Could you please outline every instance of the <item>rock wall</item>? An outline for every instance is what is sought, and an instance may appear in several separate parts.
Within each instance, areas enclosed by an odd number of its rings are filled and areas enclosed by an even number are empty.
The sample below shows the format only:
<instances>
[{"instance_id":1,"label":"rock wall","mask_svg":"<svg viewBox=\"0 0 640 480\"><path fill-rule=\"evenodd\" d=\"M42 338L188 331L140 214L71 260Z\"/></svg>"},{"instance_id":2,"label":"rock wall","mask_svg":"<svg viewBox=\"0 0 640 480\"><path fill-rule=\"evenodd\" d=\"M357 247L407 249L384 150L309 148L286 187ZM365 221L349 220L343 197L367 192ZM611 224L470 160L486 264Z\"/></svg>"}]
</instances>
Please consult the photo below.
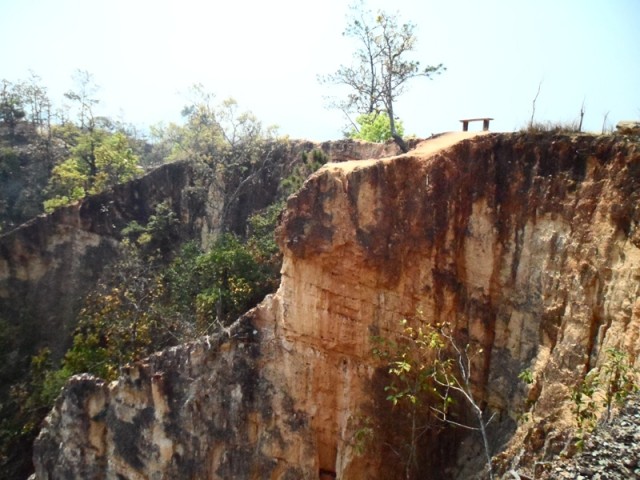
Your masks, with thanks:
<instances>
[{"instance_id":1,"label":"rock wall","mask_svg":"<svg viewBox=\"0 0 640 480\"><path fill-rule=\"evenodd\" d=\"M25 349L31 355L39 346L48 346L58 359L69 346L76 316L86 294L95 286L103 269L118 259L122 228L132 221L145 224L157 205L168 201L180 220L180 240L197 239L204 246L211 244L219 234L225 195L210 168L188 162L177 162L156 168L145 176L46 215L41 215L18 228L0 236L0 318L14 325L20 325L30 347ZM248 216L276 200L281 179L289 175L300 159L300 154L315 149L322 150L334 161L385 156L398 151L393 144L382 145L350 140L320 143L294 141L278 144L281 148L274 155L272 162L257 181L257 186L239 198L230 221L230 230L243 231Z\"/></svg>"},{"instance_id":2,"label":"rock wall","mask_svg":"<svg viewBox=\"0 0 640 480\"><path fill-rule=\"evenodd\" d=\"M390 408L374 385L379 366L370 354L372 335L395 336L400 319L420 313L424 322L449 321L458 337L484 349L473 365L474 389L480 404L498 416L490 433L494 454L502 450L501 468L525 468L537 459L555 455L567 445L570 420L568 399L571 388L585 371L603 362L605 348L617 345L638 365L640 346L640 239L638 201L640 193L640 154L637 144L620 137L487 134L456 143L454 137L433 149L425 142L408 154L388 159L330 164L311 177L289 202L277 235L285 256L280 289L225 333L160 353L146 361L125 368L119 380L110 385L83 376L66 386L37 442L35 459L37 478L283 478L401 478L401 465L384 438L378 438L361 453L353 439L363 412L380 422L388 421ZM427 458L421 478L470 478L480 470L473 458L456 466L456 450L461 439L452 434L429 439L432 454L445 459ZM521 425L515 420L526 399L535 404L534 420ZM529 389L516 378L526 367L533 371L534 383Z\"/></svg>"},{"instance_id":3,"label":"rock wall","mask_svg":"<svg viewBox=\"0 0 640 480\"><path fill-rule=\"evenodd\" d=\"M0 313L5 321L15 324L21 324L31 346L46 345L52 349L55 358L59 358L69 345L76 315L86 294L96 284L102 270L118 257L122 229L132 220L144 224L160 202L168 202L180 218L182 238L193 238L216 229L220 201L219 194L210 188L212 183L208 169L184 162L165 165L154 170L142 178L115 187L109 191L89 197L81 202L59 209L48 215L43 215L0 237Z\"/></svg>"},{"instance_id":4,"label":"rock wall","mask_svg":"<svg viewBox=\"0 0 640 480\"><path fill-rule=\"evenodd\" d=\"M130 479L167 478L311 478L304 469L305 459L313 455L310 441L302 435L303 413L297 419L292 400L285 391L274 388L262 372L263 335L252 326L249 318L244 318L232 326L228 332L154 355L145 361L124 369L120 381L110 385L98 379L87 376L74 377L65 388L65 395L58 403L35 447L37 478L126 478ZM229 348L228 334L232 337L233 348Z\"/></svg>"}]
</instances>

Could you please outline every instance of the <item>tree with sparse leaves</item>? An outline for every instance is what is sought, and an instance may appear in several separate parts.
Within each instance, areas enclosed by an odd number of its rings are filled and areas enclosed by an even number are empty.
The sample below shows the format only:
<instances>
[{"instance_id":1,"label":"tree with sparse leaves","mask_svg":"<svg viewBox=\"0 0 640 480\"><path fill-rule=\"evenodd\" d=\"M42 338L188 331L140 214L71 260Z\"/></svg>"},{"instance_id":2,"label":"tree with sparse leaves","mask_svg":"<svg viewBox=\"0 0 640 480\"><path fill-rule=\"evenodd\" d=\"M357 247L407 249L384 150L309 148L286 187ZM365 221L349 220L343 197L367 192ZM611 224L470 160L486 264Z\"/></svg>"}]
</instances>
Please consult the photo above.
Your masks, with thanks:
<instances>
[{"instance_id":1,"label":"tree with sparse leaves","mask_svg":"<svg viewBox=\"0 0 640 480\"><path fill-rule=\"evenodd\" d=\"M414 479L418 469L419 439L432 428L431 420L450 426L479 432L482 439L486 461L487 475L490 479L494 478L487 428L493 417L486 419L486 413L472 383L472 356L481 354L483 349L475 349L468 343L464 344L457 338L448 323L428 324L419 317L412 319L402 319L401 324L402 332L396 340L374 336L373 355L387 364L391 382L385 386L386 398L396 407L404 407L410 422L404 447L399 453L405 465L405 480ZM475 418L477 426L469 425L464 418L460 418L460 404L464 404ZM429 421L421 423L426 417Z\"/></svg>"},{"instance_id":2,"label":"tree with sparse leaves","mask_svg":"<svg viewBox=\"0 0 640 480\"><path fill-rule=\"evenodd\" d=\"M232 97L216 104L214 95L210 93L200 84L195 84L190 91L190 103L181 110L185 123L183 127L172 123L167 126L158 126L153 129L153 134L156 139L155 148L166 152L168 161L185 160L193 160L204 163L210 168L216 188L224 197L220 222L222 232L231 231L242 234L237 230L244 227L244 221L232 218L237 212L237 206L243 196L260 187L266 172L275 167L282 156L282 149L286 143L276 137L276 127L266 127L249 111L240 111L238 104Z\"/></svg>"},{"instance_id":3,"label":"tree with sparse leaves","mask_svg":"<svg viewBox=\"0 0 640 480\"><path fill-rule=\"evenodd\" d=\"M350 66L342 66L333 74L321 78L321 82L347 86L351 91L347 99L336 104L350 119L349 113L370 114L376 112L386 112L390 121L391 136L405 153L408 148L397 128L394 106L397 98L404 92L408 81L417 77L431 77L442 72L444 68L442 64L423 67L418 61L408 59L407 55L414 49L416 44L415 25L409 22L401 23L396 15L381 11L374 15L362 2L353 5L349 23L343 34L356 40L360 45L354 56L356 62Z\"/></svg>"},{"instance_id":4,"label":"tree with sparse leaves","mask_svg":"<svg viewBox=\"0 0 640 480\"><path fill-rule=\"evenodd\" d=\"M14 130L18 122L26 116L23 100L17 91L17 88L8 81L3 79L1 86L0 93L0 126L7 126L11 135L14 133Z\"/></svg>"}]
</instances>

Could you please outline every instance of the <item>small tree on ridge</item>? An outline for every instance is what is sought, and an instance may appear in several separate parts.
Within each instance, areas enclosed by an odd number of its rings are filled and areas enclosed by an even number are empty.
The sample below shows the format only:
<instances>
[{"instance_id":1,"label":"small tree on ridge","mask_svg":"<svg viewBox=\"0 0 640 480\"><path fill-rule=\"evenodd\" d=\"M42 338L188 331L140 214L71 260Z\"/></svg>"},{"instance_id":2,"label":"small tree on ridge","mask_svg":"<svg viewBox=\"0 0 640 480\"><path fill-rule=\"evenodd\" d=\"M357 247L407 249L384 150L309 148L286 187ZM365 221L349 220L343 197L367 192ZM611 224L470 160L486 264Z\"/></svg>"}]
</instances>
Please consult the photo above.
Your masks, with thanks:
<instances>
[{"instance_id":1,"label":"small tree on ridge","mask_svg":"<svg viewBox=\"0 0 640 480\"><path fill-rule=\"evenodd\" d=\"M397 129L394 107L395 100L404 92L407 80L417 77L431 77L442 72L445 68L441 64L422 67L419 61L406 59L407 53L415 49L416 39L414 32L416 26L410 22L400 24L397 16L381 11L374 16L371 11L365 9L364 3L360 2L351 7L352 13L343 35L356 39L361 44L355 55L355 64L348 66L343 65L333 74L320 78L321 82L347 86L351 91L346 100L336 104L348 117L350 112L369 114L383 111L388 115L390 122L391 137L405 153L409 149Z\"/></svg>"}]
</instances>

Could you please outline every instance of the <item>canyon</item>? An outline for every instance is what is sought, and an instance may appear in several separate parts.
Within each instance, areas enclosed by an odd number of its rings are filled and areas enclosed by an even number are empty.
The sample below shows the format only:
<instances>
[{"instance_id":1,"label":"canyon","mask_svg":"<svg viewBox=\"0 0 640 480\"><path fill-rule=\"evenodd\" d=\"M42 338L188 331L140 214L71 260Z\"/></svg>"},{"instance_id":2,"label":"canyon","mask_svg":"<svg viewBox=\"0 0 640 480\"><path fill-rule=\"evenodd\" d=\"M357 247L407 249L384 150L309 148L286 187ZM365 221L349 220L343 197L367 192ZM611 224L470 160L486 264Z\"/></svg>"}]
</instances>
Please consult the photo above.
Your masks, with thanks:
<instances>
[{"instance_id":1,"label":"canyon","mask_svg":"<svg viewBox=\"0 0 640 480\"><path fill-rule=\"evenodd\" d=\"M120 254L123 229L132 222L145 225L160 203L168 205L179 221L175 242L194 240L204 248L210 246L221 232L222 216L226 206L220 180L211 168L203 164L185 161L166 164L156 168L139 178L57 210L48 215L41 215L13 230L0 235L0 311L6 321L24 330L26 350L33 354L41 347L50 348L54 358L60 358L69 346L77 315L85 296L96 285L104 269L116 262ZM236 204L231 208L233 216L226 227L231 231L243 230L248 216L274 202L277 195L280 181L291 173L300 162L301 154L317 150L334 160L373 158L399 152L393 145L381 145L349 140L319 143L298 140L275 145L270 159L254 188L238 196Z\"/></svg>"},{"instance_id":2,"label":"canyon","mask_svg":"<svg viewBox=\"0 0 640 480\"><path fill-rule=\"evenodd\" d=\"M316 479L405 478L398 434L405 419L385 398L386 366L371 354L375 337L394 338L401 334L400 320L412 317L426 324L449 323L456 338L480 352L472 361L473 392L486 414L495 416L488 430L496 472L534 472L536 464L570 451L575 430L570 398L572 389L589 371L605 362L607 349L616 347L640 368L640 228L640 152L635 137L520 133L446 134L418 143L408 154L356 160L348 155L335 156L288 199L276 235L284 257L280 289L225 330L191 343L165 350L122 369L119 379L111 383L86 375L72 377L55 404L35 444L36 479L107 478L148 479L177 478ZM426 451L417 468L421 478L471 478L482 475L483 459L478 435L444 427L429 432L423 439ZM357 438L370 424L373 434L363 446ZM517 378L524 370L531 372L530 386Z\"/></svg>"}]
</instances>

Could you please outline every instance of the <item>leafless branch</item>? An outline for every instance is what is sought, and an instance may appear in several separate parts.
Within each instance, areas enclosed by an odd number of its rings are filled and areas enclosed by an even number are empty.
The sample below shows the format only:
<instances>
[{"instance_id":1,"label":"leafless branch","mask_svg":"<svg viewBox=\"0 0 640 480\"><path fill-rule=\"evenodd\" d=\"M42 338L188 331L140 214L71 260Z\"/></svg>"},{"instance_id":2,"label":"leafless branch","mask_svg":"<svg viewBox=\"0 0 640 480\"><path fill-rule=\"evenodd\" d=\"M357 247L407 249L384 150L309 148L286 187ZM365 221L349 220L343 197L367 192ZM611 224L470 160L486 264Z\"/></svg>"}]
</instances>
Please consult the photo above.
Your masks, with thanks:
<instances>
[{"instance_id":1,"label":"leafless branch","mask_svg":"<svg viewBox=\"0 0 640 480\"><path fill-rule=\"evenodd\" d=\"M534 118L536 107L536 103L541 90L542 80L539 81L537 92L532 103L532 112L529 124L529 127L532 127L534 122Z\"/></svg>"}]
</instances>

